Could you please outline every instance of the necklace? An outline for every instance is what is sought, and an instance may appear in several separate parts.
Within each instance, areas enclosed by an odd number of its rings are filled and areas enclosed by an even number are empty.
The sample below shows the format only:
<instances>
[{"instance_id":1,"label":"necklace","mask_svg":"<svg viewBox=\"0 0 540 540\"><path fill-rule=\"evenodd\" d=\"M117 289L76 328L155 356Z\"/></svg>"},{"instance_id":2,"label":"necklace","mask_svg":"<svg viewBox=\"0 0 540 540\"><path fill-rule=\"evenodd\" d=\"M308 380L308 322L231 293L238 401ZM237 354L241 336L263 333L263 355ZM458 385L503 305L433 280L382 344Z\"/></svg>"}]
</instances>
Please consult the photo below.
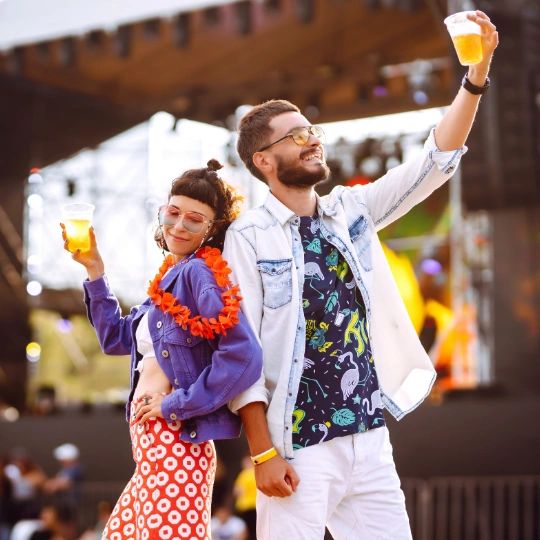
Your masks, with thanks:
<instances>
[{"instance_id":1,"label":"necklace","mask_svg":"<svg viewBox=\"0 0 540 540\"><path fill-rule=\"evenodd\" d=\"M225 289L221 295L224 306L216 317L208 318L197 315L192 318L190 308L179 303L174 295L159 288L160 283L168 269L175 265L174 258L170 255L166 257L153 280L151 281L147 292L153 304L165 313L169 313L177 324L184 330L188 329L193 336L201 336L207 339L214 339L216 334L226 335L227 330L237 325L239 321L238 314L240 308L239 304L242 299L238 285L233 286L229 279L231 271L226 261L222 256L219 249L206 246L196 251L196 256L203 259L212 272L219 287ZM183 259L180 264L185 263L192 259Z\"/></svg>"}]
</instances>

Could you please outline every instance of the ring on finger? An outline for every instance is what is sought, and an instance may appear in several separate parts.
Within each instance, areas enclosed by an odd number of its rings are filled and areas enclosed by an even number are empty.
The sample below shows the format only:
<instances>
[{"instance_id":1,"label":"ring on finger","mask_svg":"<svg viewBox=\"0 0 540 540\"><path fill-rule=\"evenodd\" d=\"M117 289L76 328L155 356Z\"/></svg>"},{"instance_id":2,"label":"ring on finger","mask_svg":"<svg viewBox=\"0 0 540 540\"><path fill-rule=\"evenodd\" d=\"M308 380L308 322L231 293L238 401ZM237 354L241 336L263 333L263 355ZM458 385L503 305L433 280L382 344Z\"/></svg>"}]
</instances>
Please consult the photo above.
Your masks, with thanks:
<instances>
[{"instance_id":1,"label":"ring on finger","mask_svg":"<svg viewBox=\"0 0 540 540\"><path fill-rule=\"evenodd\" d=\"M148 405L150 401L150 399L147 395L146 397L145 395L144 400L145 405Z\"/></svg>"}]
</instances>

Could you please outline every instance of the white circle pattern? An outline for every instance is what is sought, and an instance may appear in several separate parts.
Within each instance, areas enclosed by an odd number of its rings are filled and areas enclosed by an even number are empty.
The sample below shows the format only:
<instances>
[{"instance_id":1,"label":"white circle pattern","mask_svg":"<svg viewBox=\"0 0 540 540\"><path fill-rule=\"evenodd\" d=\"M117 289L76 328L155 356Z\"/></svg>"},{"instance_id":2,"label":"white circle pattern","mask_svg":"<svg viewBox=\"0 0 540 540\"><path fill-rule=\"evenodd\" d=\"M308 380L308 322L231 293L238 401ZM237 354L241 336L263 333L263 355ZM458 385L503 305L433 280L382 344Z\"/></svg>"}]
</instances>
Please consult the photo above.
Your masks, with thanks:
<instances>
[{"instance_id":1,"label":"white circle pattern","mask_svg":"<svg viewBox=\"0 0 540 540\"><path fill-rule=\"evenodd\" d=\"M193 444L181 440L178 435L181 425L177 423L169 425L161 418L150 420L143 425L133 422L130 427L136 471L121 495L108 522L102 538L110 540L150 540L156 538L167 540L186 538L193 540L210 540L210 515L207 510L210 506L210 486L213 482L215 470L215 449L212 442Z\"/></svg>"}]
</instances>

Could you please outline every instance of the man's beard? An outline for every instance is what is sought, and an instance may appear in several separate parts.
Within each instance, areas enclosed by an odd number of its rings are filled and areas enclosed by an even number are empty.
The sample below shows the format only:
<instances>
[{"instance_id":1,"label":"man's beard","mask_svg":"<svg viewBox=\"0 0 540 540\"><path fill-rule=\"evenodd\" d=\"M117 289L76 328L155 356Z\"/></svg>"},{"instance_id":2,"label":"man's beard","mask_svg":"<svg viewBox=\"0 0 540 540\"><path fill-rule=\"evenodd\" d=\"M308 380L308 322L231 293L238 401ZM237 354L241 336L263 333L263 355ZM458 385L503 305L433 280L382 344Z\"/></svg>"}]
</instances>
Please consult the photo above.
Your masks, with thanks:
<instances>
[{"instance_id":1,"label":"man's beard","mask_svg":"<svg viewBox=\"0 0 540 540\"><path fill-rule=\"evenodd\" d=\"M277 155L277 177L282 184L292 187L304 188L313 186L328 179L330 173L330 169L325 163L321 163L318 169L308 170L299 164L287 164L283 158Z\"/></svg>"}]
</instances>

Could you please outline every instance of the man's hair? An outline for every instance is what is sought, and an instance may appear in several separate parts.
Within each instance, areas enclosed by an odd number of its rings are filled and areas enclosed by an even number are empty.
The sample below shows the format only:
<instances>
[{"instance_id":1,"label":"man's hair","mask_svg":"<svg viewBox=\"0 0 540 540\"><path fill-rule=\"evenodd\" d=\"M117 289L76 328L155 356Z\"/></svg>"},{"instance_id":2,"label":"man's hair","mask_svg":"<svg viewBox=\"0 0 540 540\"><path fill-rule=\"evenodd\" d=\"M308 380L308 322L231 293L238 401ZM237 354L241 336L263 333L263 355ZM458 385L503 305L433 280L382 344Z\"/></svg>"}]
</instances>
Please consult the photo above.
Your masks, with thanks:
<instances>
[{"instance_id":1,"label":"man's hair","mask_svg":"<svg viewBox=\"0 0 540 540\"><path fill-rule=\"evenodd\" d=\"M270 143L269 138L272 132L269 124L272 119L277 116L287 112L300 112L299 108L290 102L285 100L269 100L252 108L249 112L244 115L240 121L238 130L239 134L237 144L237 150L242 160L252 175L266 183L265 177L253 162L252 156L260 148Z\"/></svg>"}]
</instances>

